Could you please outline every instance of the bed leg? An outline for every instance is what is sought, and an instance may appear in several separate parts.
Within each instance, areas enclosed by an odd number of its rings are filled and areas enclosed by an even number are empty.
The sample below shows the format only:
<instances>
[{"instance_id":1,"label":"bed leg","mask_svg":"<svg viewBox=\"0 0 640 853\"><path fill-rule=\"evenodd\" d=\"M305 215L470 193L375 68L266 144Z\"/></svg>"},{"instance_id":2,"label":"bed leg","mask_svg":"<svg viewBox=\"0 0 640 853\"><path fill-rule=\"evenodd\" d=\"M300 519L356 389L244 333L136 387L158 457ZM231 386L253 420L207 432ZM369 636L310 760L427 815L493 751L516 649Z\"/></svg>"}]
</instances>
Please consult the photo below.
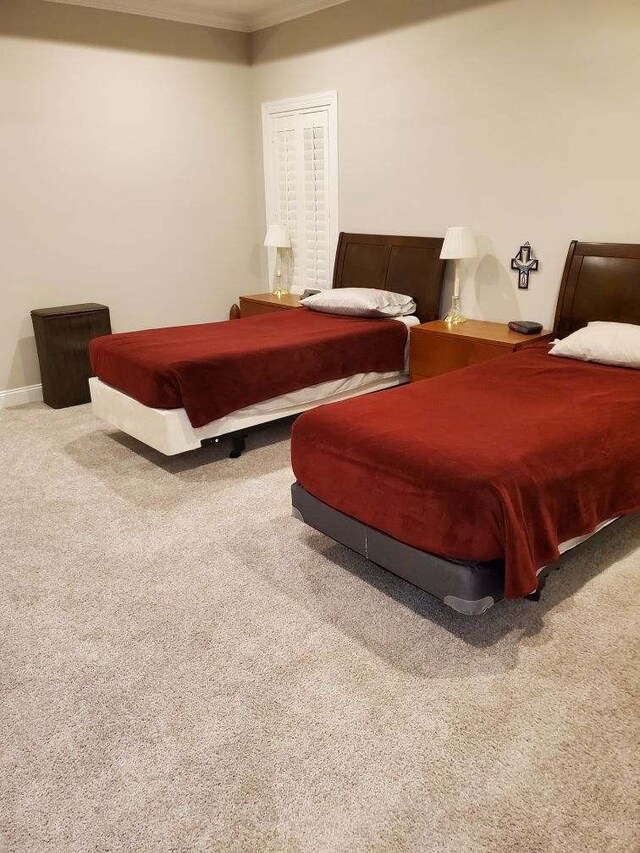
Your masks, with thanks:
<instances>
[{"instance_id":1,"label":"bed leg","mask_svg":"<svg viewBox=\"0 0 640 853\"><path fill-rule=\"evenodd\" d=\"M546 577L540 579L536 590L525 598L530 601L539 602L541 597L541 594L546 584Z\"/></svg>"},{"instance_id":2,"label":"bed leg","mask_svg":"<svg viewBox=\"0 0 640 853\"><path fill-rule=\"evenodd\" d=\"M238 434L240 433L232 435L232 445L233 449L229 455L229 458L235 459L240 457L246 448L246 434Z\"/></svg>"}]
</instances>

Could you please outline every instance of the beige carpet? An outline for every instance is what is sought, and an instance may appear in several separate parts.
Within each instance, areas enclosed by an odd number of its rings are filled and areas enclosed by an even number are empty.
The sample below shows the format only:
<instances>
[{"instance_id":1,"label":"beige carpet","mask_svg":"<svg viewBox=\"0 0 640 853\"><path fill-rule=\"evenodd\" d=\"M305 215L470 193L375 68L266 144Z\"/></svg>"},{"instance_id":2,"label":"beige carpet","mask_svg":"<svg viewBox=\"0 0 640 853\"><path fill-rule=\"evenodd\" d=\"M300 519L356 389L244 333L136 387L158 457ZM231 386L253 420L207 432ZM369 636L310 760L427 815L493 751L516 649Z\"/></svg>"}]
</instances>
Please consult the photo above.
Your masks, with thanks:
<instances>
[{"instance_id":1,"label":"beige carpet","mask_svg":"<svg viewBox=\"0 0 640 853\"><path fill-rule=\"evenodd\" d=\"M11 851L373 851L608 853L638 849L638 578L640 519L635 518L573 552L550 579L542 603L511 602L473 620L458 615L289 517L288 425L274 425L251 439L252 450L235 462L218 446L170 461L96 422L87 407L55 412L36 404L0 412L0 518L4 575L0 592L1 684L0 849Z\"/></svg>"}]
</instances>

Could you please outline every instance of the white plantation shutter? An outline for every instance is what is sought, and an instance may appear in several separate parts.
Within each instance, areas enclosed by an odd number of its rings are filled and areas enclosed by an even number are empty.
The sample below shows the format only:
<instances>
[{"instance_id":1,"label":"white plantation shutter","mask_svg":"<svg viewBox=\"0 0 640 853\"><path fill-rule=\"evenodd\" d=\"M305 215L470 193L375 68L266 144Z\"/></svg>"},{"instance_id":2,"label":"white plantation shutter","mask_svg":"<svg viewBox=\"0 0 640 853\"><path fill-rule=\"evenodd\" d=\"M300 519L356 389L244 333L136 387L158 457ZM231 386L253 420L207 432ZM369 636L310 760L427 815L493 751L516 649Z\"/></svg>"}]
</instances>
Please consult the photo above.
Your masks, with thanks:
<instances>
[{"instance_id":1,"label":"white plantation shutter","mask_svg":"<svg viewBox=\"0 0 640 853\"><path fill-rule=\"evenodd\" d=\"M335 95L332 103L326 103L327 96L318 96L325 102L292 109L292 102L281 102L263 107L265 142L265 160L268 222L275 220L287 224L291 235L292 250L289 254L287 271L289 283L293 289L299 292L307 287L327 288L331 286L332 267L338 233L337 212L337 162L337 139L330 139L332 128L336 128L335 109Z\"/></svg>"},{"instance_id":2,"label":"white plantation shutter","mask_svg":"<svg viewBox=\"0 0 640 853\"><path fill-rule=\"evenodd\" d=\"M278 117L274 123L275 174L277 205L277 220L288 225L292 244L292 256L288 271L289 284L293 287L297 287L299 283L299 276L297 258L299 250L299 224L301 220L299 200L300 199L299 172L300 157L297 144L298 124L296 116Z\"/></svg>"},{"instance_id":3,"label":"white plantation shutter","mask_svg":"<svg viewBox=\"0 0 640 853\"><path fill-rule=\"evenodd\" d=\"M327 288L330 284L327 275L327 260L329 225L328 208L326 202L326 166L328 143L328 113L324 112L310 115L302 115L300 119L303 148L304 214L304 259L301 255L302 271L306 287Z\"/></svg>"}]
</instances>

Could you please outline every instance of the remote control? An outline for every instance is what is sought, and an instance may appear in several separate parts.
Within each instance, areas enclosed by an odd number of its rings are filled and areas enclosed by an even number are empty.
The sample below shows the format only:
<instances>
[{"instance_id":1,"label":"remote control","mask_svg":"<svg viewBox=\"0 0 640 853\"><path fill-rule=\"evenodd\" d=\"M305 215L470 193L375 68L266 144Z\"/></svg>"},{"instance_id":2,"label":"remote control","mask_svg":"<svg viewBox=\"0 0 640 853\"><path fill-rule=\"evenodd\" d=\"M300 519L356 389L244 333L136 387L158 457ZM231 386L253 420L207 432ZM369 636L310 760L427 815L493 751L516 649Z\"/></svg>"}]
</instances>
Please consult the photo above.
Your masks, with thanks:
<instances>
[{"instance_id":1,"label":"remote control","mask_svg":"<svg viewBox=\"0 0 640 853\"><path fill-rule=\"evenodd\" d=\"M542 331L542 324L532 321L512 321L507 324L509 329L515 332L523 334L536 334Z\"/></svg>"}]
</instances>

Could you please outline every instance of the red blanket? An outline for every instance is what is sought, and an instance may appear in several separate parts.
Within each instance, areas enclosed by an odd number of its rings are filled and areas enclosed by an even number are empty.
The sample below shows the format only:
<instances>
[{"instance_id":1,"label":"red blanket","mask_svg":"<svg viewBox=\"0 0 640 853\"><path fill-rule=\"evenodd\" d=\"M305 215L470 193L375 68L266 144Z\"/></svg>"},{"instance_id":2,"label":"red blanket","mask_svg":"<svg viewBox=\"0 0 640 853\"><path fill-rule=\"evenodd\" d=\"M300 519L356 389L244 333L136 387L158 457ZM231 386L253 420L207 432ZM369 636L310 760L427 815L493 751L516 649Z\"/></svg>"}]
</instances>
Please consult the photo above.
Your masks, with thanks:
<instances>
[{"instance_id":1,"label":"red blanket","mask_svg":"<svg viewBox=\"0 0 640 853\"><path fill-rule=\"evenodd\" d=\"M505 596L526 596L536 588L536 570L558 558L560 543L593 531L604 520L640 510L640 370L598 365L550 356L545 344L514 354L385 393L323 407L301 416L293 427L292 460L295 476L305 489L325 503L408 544L448 558L469 561L505 560Z\"/></svg>"},{"instance_id":2,"label":"red blanket","mask_svg":"<svg viewBox=\"0 0 640 853\"><path fill-rule=\"evenodd\" d=\"M244 407L306 387L360 373L403 370L407 328L394 320L363 319L329 315L301 308L232 321L131 332L96 338L90 344L89 352L93 371L101 380L150 407L166 409L185 408L193 427L199 427Z\"/></svg>"}]
</instances>

